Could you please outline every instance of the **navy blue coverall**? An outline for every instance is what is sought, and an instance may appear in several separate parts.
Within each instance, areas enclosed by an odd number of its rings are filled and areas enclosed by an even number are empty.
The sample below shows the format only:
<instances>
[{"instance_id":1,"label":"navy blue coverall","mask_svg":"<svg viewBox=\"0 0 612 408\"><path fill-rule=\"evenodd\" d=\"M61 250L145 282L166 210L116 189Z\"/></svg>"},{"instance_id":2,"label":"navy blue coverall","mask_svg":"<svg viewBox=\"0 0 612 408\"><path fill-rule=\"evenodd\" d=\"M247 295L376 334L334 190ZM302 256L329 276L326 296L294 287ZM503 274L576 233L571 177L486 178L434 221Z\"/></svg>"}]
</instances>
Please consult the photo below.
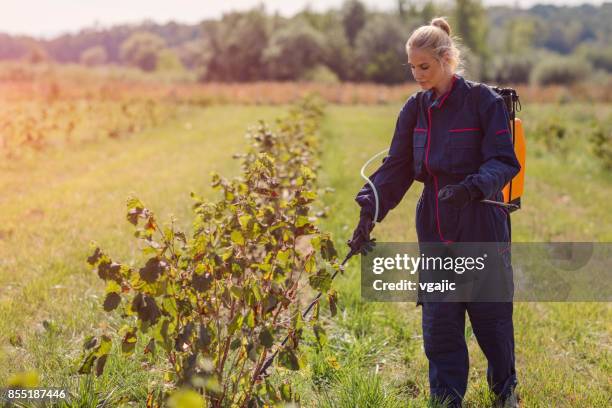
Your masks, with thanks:
<instances>
[{"instance_id":1,"label":"navy blue coverall","mask_svg":"<svg viewBox=\"0 0 612 408\"><path fill-rule=\"evenodd\" d=\"M425 184L416 208L416 228L419 242L510 242L509 215L506 209L474 200L461 209L438 200L438 190L449 184L464 184L473 196L503 202L502 188L521 170L513 148L508 115L502 98L490 88L454 75L450 90L435 101L432 90L418 92L410 97L400 111L389 151L382 164L370 177L377 190L380 202L378 222L382 221L388 212L398 205L415 179ZM429 361L429 378L432 397L452 401L451 406L460 406L467 387L469 360L464 334L465 312L469 315L476 338L488 361L487 381L497 396L506 397L517 384L515 365L512 315L513 307L512 302L419 302L422 307L422 324L425 352ZM374 215L375 197L369 184L365 184L355 197L363 213Z\"/></svg>"}]
</instances>

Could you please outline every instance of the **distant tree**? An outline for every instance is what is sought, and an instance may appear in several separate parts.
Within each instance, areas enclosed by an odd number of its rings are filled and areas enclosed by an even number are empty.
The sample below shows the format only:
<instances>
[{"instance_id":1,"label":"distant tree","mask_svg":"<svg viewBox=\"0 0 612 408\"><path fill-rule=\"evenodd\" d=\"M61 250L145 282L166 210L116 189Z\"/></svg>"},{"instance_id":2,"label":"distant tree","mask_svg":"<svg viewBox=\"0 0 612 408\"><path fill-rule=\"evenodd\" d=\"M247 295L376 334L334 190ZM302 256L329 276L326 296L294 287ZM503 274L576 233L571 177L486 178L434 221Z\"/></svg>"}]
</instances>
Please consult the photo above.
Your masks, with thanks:
<instances>
[{"instance_id":1,"label":"distant tree","mask_svg":"<svg viewBox=\"0 0 612 408\"><path fill-rule=\"evenodd\" d=\"M325 49L324 62L336 75L339 79L344 81L349 80L353 80L357 78L356 61L356 55L354 47L351 47L346 36L342 26L334 26L322 34L325 36Z\"/></svg>"},{"instance_id":2,"label":"distant tree","mask_svg":"<svg viewBox=\"0 0 612 408\"><path fill-rule=\"evenodd\" d=\"M339 82L339 79L336 73L334 72L325 65L319 64L303 73L300 79L302 80L320 83L334 84Z\"/></svg>"},{"instance_id":3,"label":"distant tree","mask_svg":"<svg viewBox=\"0 0 612 408\"><path fill-rule=\"evenodd\" d=\"M41 43L35 40L30 38L23 39L23 43L28 51L27 50L26 57L27 61L32 64L36 64L44 62L49 60L50 58L47 52Z\"/></svg>"},{"instance_id":4,"label":"distant tree","mask_svg":"<svg viewBox=\"0 0 612 408\"><path fill-rule=\"evenodd\" d=\"M154 71L157 66L160 51L165 48L165 43L164 39L157 35L149 32L136 32L122 43L120 49L121 60L129 65L137 67L145 71Z\"/></svg>"},{"instance_id":5,"label":"distant tree","mask_svg":"<svg viewBox=\"0 0 612 408\"><path fill-rule=\"evenodd\" d=\"M423 24L429 24L429 23L433 18L439 14L438 8L437 7L432 0L428 0L423 6L421 10L421 19Z\"/></svg>"},{"instance_id":6,"label":"distant tree","mask_svg":"<svg viewBox=\"0 0 612 408\"><path fill-rule=\"evenodd\" d=\"M292 80L301 78L307 71L323 61L325 54L325 39L321 33L317 31L311 26L302 20L295 20L285 26L274 33L270 39L270 43L264 52L264 59L268 68L268 73L271 78L282 80Z\"/></svg>"},{"instance_id":7,"label":"distant tree","mask_svg":"<svg viewBox=\"0 0 612 408\"><path fill-rule=\"evenodd\" d=\"M343 4L341 12L342 16L342 21L346 35L350 45L354 45L358 34L362 30L366 23L367 19L367 12L365 6L358 0L348 0Z\"/></svg>"},{"instance_id":8,"label":"distant tree","mask_svg":"<svg viewBox=\"0 0 612 408\"><path fill-rule=\"evenodd\" d=\"M167 48L160 50L158 57L156 70L161 71L183 71L184 67L182 63L175 50Z\"/></svg>"},{"instance_id":9,"label":"distant tree","mask_svg":"<svg viewBox=\"0 0 612 408\"><path fill-rule=\"evenodd\" d=\"M531 49L534 43L534 39L536 34L536 24L534 20L523 17L511 20L506 27L506 50L510 53L521 53Z\"/></svg>"},{"instance_id":10,"label":"distant tree","mask_svg":"<svg viewBox=\"0 0 612 408\"><path fill-rule=\"evenodd\" d=\"M408 37L408 29L396 19L378 16L368 20L367 24L359 34L356 41L357 62L362 78L371 81L385 83L399 83L409 78L408 72L405 65L406 61L405 44Z\"/></svg>"},{"instance_id":11,"label":"distant tree","mask_svg":"<svg viewBox=\"0 0 612 408\"><path fill-rule=\"evenodd\" d=\"M268 44L269 32L267 17L261 9L256 9L246 12L225 14L220 22L210 22L202 26L204 39L208 49L206 58L207 62L202 79L206 80L237 81L249 81L261 79L265 76L265 69L263 61L263 53Z\"/></svg>"},{"instance_id":12,"label":"distant tree","mask_svg":"<svg viewBox=\"0 0 612 408\"><path fill-rule=\"evenodd\" d=\"M339 14L337 10L329 10L323 13L317 12L312 10L311 6L307 4L304 9L297 13L292 19L302 19L314 28L319 31L325 31L330 29L332 25L338 24L338 14Z\"/></svg>"},{"instance_id":13,"label":"distant tree","mask_svg":"<svg viewBox=\"0 0 612 408\"><path fill-rule=\"evenodd\" d=\"M104 47L100 46L94 46L89 48L88 48L81 53L79 60L81 64L88 66L96 66L101 65L106 63L108 58L107 53Z\"/></svg>"},{"instance_id":14,"label":"distant tree","mask_svg":"<svg viewBox=\"0 0 612 408\"><path fill-rule=\"evenodd\" d=\"M559 56L557 57L550 57L542 60L536 65L531 74L531 81L536 84L541 86L552 85L570 85L585 79L589 76L592 68L590 64L575 57Z\"/></svg>"},{"instance_id":15,"label":"distant tree","mask_svg":"<svg viewBox=\"0 0 612 408\"><path fill-rule=\"evenodd\" d=\"M587 43L580 46L576 51L578 55L589 61L595 69L599 69L611 73L612 71L612 47L601 44L591 44Z\"/></svg>"},{"instance_id":16,"label":"distant tree","mask_svg":"<svg viewBox=\"0 0 612 408\"><path fill-rule=\"evenodd\" d=\"M531 73L535 63L534 55L527 53L522 53L518 54L503 54L494 56L491 66L492 71L488 77L492 79L497 84L524 84L529 82Z\"/></svg>"},{"instance_id":17,"label":"distant tree","mask_svg":"<svg viewBox=\"0 0 612 408\"><path fill-rule=\"evenodd\" d=\"M584 25L582 21L555 21L544 26L542 32L538 33L540 45L562 54L570 54L581 42L595 39L595 36L590 29Z\"/></svg>"},{"instance_id":18,"label":"distant tree","mask_svg":"<svg viewBox=\"0 0 612 408\"><path fill-rule=\"evenodd\" d=\"M210 39L206 37L201 38L186 42L176 48L176 53L180 60L183 66L189 69L192 69L196 71L201 71L202 68L206 68L212 56L212 48L210 43Z\"/></svg>"},{"instance_id":19,"label":"distant tree","mask_svg":"<svg viewBox=\"0 0 612 408\"><path fill-rule=\"evenodd\" d=\"M489 22L484 8L480 0L456 0L452 26L454 30L454 34L459 36L461 42L460 47L465 46L469 49L463 51L466 55L470 54L469 63L469 71L473 75L470 79L479 80L488 80L491 69L488 44Z\"/></svg>"},{"instance_id":20,"label":"distant tree","mask_svg":"<svg viewBox=\"0 0 612 408\"><path fill-rule=\"evenodd\" d=\"M415 1L409 0L397 0L397 9L400 20L403 21L409 20L419 16L420 13L417 9L417 5Z\"/></svg>"},{"instance_id":21,"label":"distant tree","mask_svg":"<svg viewBox=\"0 0 612 408\"><path fill-rule=\"evenodd\" d=\"M487 43L488 27L488 19L484 8L480 0L456 0L453 25L456 32L461 39L463 44L469 48L478 58L481 66L479 72L486 72L486 67L489 57L489 52Z\"/></svg>"}]
</instances>

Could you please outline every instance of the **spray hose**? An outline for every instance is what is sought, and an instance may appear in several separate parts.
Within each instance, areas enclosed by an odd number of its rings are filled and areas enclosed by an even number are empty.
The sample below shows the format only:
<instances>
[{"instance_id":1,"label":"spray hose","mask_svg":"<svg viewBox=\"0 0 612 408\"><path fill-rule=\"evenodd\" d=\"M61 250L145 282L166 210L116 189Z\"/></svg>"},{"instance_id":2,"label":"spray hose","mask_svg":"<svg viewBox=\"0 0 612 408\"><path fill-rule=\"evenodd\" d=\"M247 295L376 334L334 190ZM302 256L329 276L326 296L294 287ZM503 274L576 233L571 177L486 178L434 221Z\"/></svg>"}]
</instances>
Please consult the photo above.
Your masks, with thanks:
<instances>
[{"instance_id":1,"label":"spray hose","mask_svg":"<svg viewBox=\"0 0 612 408\"><path fill-rule=\"evenodd\" d=\"M365 174L365 168L376 158L382 154L386 153L390 149L386 149L371 157L362 167L360 173L361 175L371 187L375 198L375 211L374 218L373 222L376 223L378 219L379 211L379 199L378 194L376 188L374 184Z\"/></svg>"}]
</instances>

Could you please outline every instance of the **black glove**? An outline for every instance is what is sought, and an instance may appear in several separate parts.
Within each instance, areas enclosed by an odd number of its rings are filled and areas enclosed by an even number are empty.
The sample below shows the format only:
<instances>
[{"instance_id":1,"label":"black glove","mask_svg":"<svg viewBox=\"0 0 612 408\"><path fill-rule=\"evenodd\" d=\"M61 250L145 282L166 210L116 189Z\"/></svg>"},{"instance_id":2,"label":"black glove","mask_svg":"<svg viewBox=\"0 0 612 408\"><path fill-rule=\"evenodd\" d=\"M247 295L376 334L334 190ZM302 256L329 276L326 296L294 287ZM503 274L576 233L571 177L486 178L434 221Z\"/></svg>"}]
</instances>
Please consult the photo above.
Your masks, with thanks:
<instances>
[{"instance_id":1,"label":"black glove","mask_svg":"<svg viewBox=\"0 0 612 408\"><path fill-rule=\"evenodd\" d=\"M370 251L375 244L375 239L370 240L370 234L374 226L373 217L367 213L363 213L361 216L358 224L354 231L352 239L347 242L352 251L356 253L361 253L365 256Z\"/></svg>"},{"instance_id":2,"label":"black glove","mask_svg":"<svg viewBox=\"0 0 612 408\"><path fill-rule=\"evenodd\" d=\"M471 194L467 186L463 184L456 184L452 185L447 185L438 191L438 199L442 202L447 203L456 207L461 208L465 207L468 203L474 199Z\"/></svg>"}]
</instances>

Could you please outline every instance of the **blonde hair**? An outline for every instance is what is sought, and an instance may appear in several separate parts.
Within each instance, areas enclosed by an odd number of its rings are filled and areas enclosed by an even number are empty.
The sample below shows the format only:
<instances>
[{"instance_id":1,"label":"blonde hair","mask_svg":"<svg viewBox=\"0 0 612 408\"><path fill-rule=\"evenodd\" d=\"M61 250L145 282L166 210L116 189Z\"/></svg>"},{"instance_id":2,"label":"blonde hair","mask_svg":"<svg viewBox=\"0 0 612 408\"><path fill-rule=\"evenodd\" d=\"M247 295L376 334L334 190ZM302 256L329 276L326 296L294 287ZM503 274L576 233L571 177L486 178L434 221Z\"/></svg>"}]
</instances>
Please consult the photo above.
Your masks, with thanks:
<instances>
[{"instance_id":1,"label":"blonde hair","mask_svg":"<svg viewBox=\"0 0 612 408\"><path fill-rule=\"evenodd\" d=\"M406 52L408 53L411 48L426 50L430 52L442 65L445 70L448 65L451 73L456 73L461 66L460 50L455 44L457 39L451 35L451 29L449 24L444 17L437 17L432 20L429 25L421 26L412 33L406 44Z\"/></svg>"}]
</instances>

